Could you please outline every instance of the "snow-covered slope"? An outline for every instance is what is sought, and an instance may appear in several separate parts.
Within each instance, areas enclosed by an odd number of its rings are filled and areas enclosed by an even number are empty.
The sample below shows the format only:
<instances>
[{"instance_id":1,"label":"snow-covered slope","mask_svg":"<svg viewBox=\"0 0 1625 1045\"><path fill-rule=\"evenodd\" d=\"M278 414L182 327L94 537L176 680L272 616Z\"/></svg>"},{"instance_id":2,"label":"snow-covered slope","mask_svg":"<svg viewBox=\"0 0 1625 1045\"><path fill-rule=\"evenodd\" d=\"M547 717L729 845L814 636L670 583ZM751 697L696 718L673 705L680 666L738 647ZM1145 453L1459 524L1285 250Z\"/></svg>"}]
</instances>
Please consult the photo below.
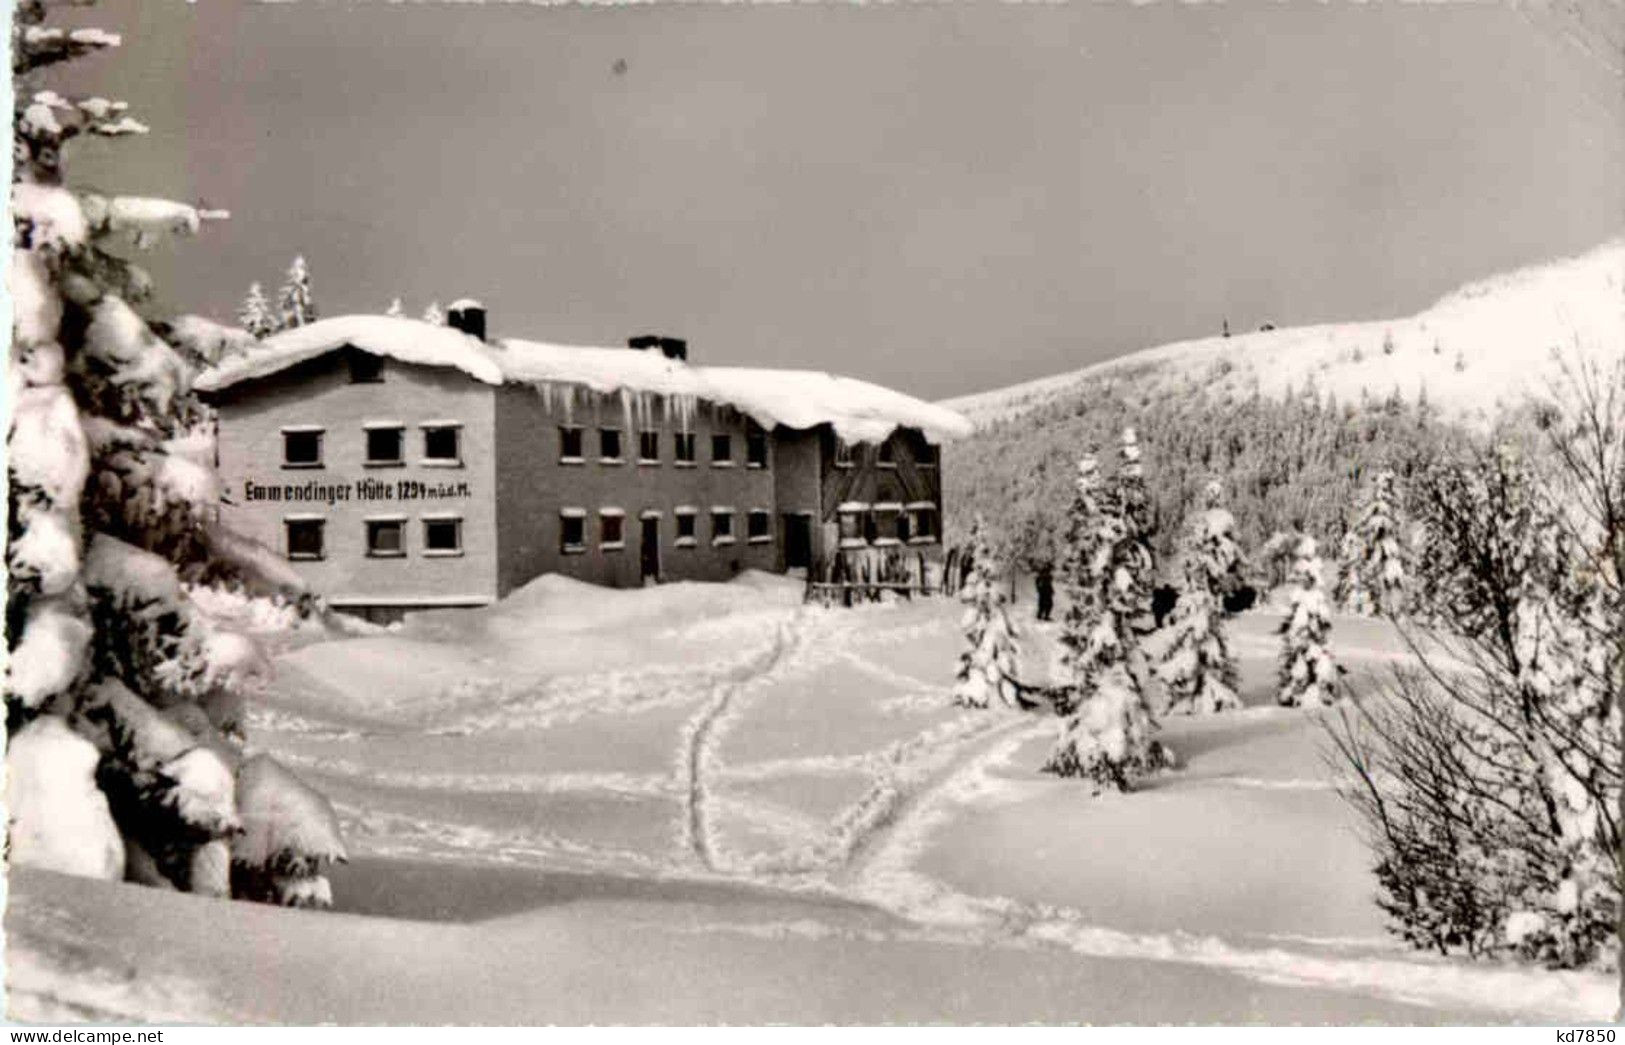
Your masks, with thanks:
<instances>
[{"instance_id":1,"label":"snow-covered slope","mask_svg":"<svg viewBox=\"0 0 1625 1045\"><path fill-rule=\"evenodd\" d=\"M1186 383L1214 392L1249 393L1255 386L1268 396L1312 385L1348 403L1366 394L1378 399L1395 392L1413 403L1424 389L1431 405L1450 417L1472 421L1493 416L1498 404L1514 404L1527 393L1543 391L1549 378L1558 372L1553 350L1572 360L1579 355L1615 360L1625 353L1625 239L1616 239L1580 256L1514 271L1464 286L1415 316L1390 320L1308 326L1180 342L1151 348L1071 372L943 402L978 424L1018 414L1061 398L1084 381L1115 375L1155 388Z\"/></svg>"}]
</instances>

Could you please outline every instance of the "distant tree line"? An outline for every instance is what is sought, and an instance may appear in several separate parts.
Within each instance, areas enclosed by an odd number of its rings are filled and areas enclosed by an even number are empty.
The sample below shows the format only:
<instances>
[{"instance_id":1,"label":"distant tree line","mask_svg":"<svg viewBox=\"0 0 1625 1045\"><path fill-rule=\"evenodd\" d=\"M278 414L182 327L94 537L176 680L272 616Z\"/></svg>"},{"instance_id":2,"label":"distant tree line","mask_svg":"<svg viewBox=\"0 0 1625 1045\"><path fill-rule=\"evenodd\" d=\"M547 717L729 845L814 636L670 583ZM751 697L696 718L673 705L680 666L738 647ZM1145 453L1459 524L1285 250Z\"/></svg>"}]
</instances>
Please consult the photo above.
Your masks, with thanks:
<instances>
[{"instance_id":1,"label":"distant tree line","mask_svg":"<svg viewBox=\"0 0 1625 1045\"><path fill-rule=\"evenodd\" d=\"M1219 482L1241 546L1260 550L1277 534L1308 534L1322 547L1339 548L1353 520L1349 512L1375 474L1389 469L1401 485L1420 467L1463 439L1462 431L1437 419L1427 403L1407 403L1398 396L1344 403L1311 387L1285 397L1208 397L1194 380L1185 387L1147 393L1129 372L1083 385L1073 396L980 428L973 438L946 447L944 476L948 540L953 543L968 531L968 521L979 513L991 525L987 536L1004 558L1028 569L1061 560L1075 458L1082 448L1110 446L1126 426L1138 430L1150 476L1148 533L1159 577L1169 581L1176 567L1173 552L1183 522L1200 503L1210 482ZM1289 559L1282 555L1267 583L1283 583ZM1271 565L1267 556L1259 558L1260 569Z\"/></svg>"}]
</instances>

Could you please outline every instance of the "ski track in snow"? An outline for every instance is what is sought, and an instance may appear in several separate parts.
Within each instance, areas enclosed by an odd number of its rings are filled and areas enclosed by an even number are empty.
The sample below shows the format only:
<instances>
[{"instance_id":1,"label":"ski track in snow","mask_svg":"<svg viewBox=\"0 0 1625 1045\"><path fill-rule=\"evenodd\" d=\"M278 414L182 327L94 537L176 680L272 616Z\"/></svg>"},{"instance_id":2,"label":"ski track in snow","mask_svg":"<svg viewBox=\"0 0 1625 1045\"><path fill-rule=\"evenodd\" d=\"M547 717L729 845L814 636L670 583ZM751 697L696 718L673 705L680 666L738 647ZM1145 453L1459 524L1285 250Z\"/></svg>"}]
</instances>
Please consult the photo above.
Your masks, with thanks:
<instances>
[{"instance_id":1,"label":"ski track in snow","mask_svg":"<svg viewBox=\"0 0 1625 1045\"><path fill-rule=\"evenodd\" d=\"M911 814L897 820L870 859L855 867L845 891L914 922L960 931L981 945L1046 943L1092 957L1120 957L1187 963L1222 969L1264 982L1340 989L1415 1004L1471 1008L1515 1018L1608 1020L1617 1004L1617 980L1604 974L1547 972L1514 966L1469 965L1427 959L1386 945L1387 955L1348 957L1350 948L1380 945L1382 941L1283 936L1276 939L1335 952L1322 955L1275 946L1252 950L1217 937L1183 933L1135 933L1092 924L1078 911L993 896L975 896L959 892L914 868L934 832L950 820L954 806L970 802L998 789L989 772L1008 761L1018 748L1046 730L1035 726L1003 733L1001 739L965 761L914 802Z\"/></svg>"},{"instance_id":2,"label":"ski track in snow","mask_svg":"<svg viewBox=\"0 0 1625 1045\"><path fill-rule=\"evenodd\" d=\"M768 682L805 643L805 630L796 619L779 627L773 645L764 658L737 680L725 681L714 687L711 700L683 726L678 751L678 774L683 786L682 843L707 871L719 870L720 847L712 832L708 776L717 776L720 766L713 748L736 717L746 688Z\"/></svg>"},{"instance_id":3,"label":"ski track in snow","mask_svg":"<svg viewBox=\"0 0 1625 1045\"><path fill-rule=\"evenodd\" d=\"M445 791L496 794L560 794L581 793L673 797L680 793L678 785L667 775L606 771L582 771L546 773L442 773L408 772L377 769L347 760L279 751L276 758L292 767L303 767L321 775L348 778L371 785L400 790Z\"/></svg>"}]
</instances>

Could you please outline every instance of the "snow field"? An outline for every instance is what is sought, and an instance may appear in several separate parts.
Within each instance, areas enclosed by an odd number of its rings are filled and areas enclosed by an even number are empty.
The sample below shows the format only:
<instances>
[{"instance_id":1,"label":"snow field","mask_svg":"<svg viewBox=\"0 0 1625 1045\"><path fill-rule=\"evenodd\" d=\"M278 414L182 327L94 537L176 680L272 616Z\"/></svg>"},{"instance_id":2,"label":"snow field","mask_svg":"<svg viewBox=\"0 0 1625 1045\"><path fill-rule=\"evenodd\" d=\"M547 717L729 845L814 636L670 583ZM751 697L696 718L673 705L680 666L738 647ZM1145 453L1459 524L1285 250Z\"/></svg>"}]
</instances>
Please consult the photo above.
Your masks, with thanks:
<instances>
[{"instance_id":1,"label":"snow field","mask_svg":"<svg viewBox=\"0 0 1625 1045\"><path fill-rule=\"evenodd\" d=\"M1061 723L1056 717L957 709L948 704L960 606L945 599L841 610L802 607L796 582L751 576L740 583L612 593L549 577L491 610L431 615L384 636L322 641L284 654L250 735L334 799L354 859L331 878L340 915L210 908L254 923L254 949L188 937L175 958L127 975L122 992L97 993L91 973L54 976L75 953L42 915L50 906L154 923L138 931L184 937L196 923L164 906L200 900L160 896L135 904L59 880L21 879L38 896L7 924L47 971L24 992L31 1012L105 999L109 1012L178 1011L175 1003L261 1019L459 1021L951 1020L1420 1022L1606 1019L1616 990L1608 977L1432 960L1383 936L1364 850L1321 762L1313 712L1274 707L1275 611L1250 613L1230 623L1246 709L1218 716L1166 716L1161 734L1185 765L1134 794L1090 799L1078 783L1037 773ZM1400 643L1377 622L1337 619L1331 641L1360 688L1399 654ZM246 997L222 972L283 988L278 998ZM406 992L411 1011L381 1012L366 1000ZM123 961L110 937L94 946L98 970ZM635 672L614 669L637 644L650 652ZM1018 629L1035 635L1029 601L1015 606ZM413 665L451 665L414 681ZM401 662L378 683L368 671Z\"/></svg>"},{"instance_id":2,"label":"snow field","mask_svg":"<svg viewBox=\"0 0 1625 1045\"><path fill-rule=\"evenodd\" d=\"M861 900L967 947L1061 948L1087 957L1143 959L1225 970L1251 981L1308 985L1513 1019L1609 1011L1602 979L1428 961L1384 936L1364 851L1323 763L1313 713L1273 706L1278 612L1249 613L1230 624L1247 710L1219 716L1168 716L1161 735L1188 764L1134 795L1087 800L1074 783L1036 774L1059 720L999 712L964 712L947 705L945 677L957 645L957 606L944 600L840 610L804 608L767 583L771 608L704 595L707 610L692 627L662 632L665 615L626 606L646 593L604 593L614 612L583 611L614 629L570 623L573 652L553 651L573 665L613 632L655 627L667 657L624 677L613 671L542 682L528 695L415 703L427 719L459 727L373 740L328 788L357 823L356 848L401 857L565 867L673 881L717 876ZM1401 641L1380 621L1339 619L1331 640L1358 690L1404 653ZM440 641L536 634L522 619L550 610L545 596L473 628L429 621L419 631ZM799 939L818 934L811 923L748 931ZM1049 632L1024 617L1017 623L1042 651ZM479 648L492 667L509 663L500 643ZM1028 650L1022 671L1047 665L1048 654ZM330 754L353 741L323 740Z\"/></svg>"}]
</instances>

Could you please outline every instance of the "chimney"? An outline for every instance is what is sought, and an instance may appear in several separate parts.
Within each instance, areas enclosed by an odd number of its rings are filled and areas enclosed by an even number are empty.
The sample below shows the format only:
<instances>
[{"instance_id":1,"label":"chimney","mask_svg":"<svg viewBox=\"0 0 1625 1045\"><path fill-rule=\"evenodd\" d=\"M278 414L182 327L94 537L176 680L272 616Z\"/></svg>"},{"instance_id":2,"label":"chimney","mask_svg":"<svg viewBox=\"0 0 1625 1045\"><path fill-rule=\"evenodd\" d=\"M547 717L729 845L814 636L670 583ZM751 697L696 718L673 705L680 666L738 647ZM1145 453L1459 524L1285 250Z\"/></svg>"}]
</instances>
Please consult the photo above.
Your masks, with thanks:
<instances>
[{"instance_id":1,"label":"chimney","mask_svg":"<svg viewBox=\"0 0 1625 1045\"><path fill-rule=\"evenodd\" d=\"M627 338L627 345L629 349L645 351L658 350L668 359L683 361L687 359L687 343L685 339L675 338L657 335L640 335Z\"/></svg>"},{"instance_id":2,"label":"chimney","mask_svg":"<svg viewBox=\"0 0 1625 1045\"><path fill-rule=\"evenodd\" d=\"M486 311L484 306L476 300L465 298L452 303L448 308L446 321L449 326L482 341L486 340Z\"/></svg>"}]
</instances>

